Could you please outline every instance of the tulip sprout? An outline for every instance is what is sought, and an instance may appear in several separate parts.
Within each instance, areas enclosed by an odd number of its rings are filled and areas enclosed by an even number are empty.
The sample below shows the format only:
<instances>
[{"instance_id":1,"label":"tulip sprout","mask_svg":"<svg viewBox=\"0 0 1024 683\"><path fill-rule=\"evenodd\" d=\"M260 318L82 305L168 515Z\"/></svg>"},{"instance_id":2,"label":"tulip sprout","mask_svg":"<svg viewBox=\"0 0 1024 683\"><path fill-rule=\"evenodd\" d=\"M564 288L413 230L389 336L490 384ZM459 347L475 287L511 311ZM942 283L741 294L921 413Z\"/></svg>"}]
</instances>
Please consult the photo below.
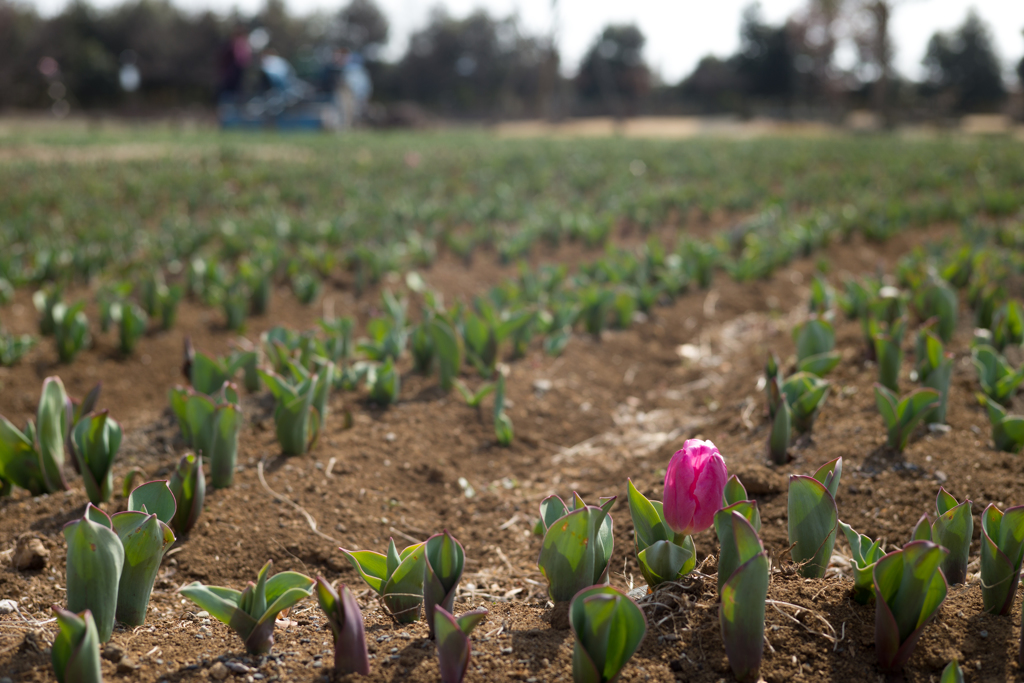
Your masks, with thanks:
<instances>
[{"instance_id":1,"label":"tulip sprout","mask_svg":"<svg viewBox=\"0 0 1024 683\"><path fill-rule=\"evenodd\" d=\"M727 656L734 675L740 683L751 683L758 680L764 641L764 620L769 578L769 564L766 552L752 525L740 512L732 511L728 523L721 526L723 531L727 525L732 528L724 536L718 572L729 571L724 581L720 583L721 603L719 609L720 626Z\"/></svg>"},{"instance_id":2,"label":"tulip sprout","mask_svg":"<svg viewBox=\"0 0 1024 683\"><path fill-rule=\"evenodd\" d=\"M122 430L119 424L108 416L108 411L104 410L98 413L89 414L78 422L72 432L74 446L72 453L82 474L85 489L90 501L95 505L109 500L113 487L112 466L122 441Z\"/></svg>"},{"instance_id":3,"label":"tulip sprout","mask_svg":"<svg viewBox=\"0 0 1024 683\"><path fill-rule=\"evenodd\" d=\"M664 582L678 580L694 569L696 564L695 548L691 536L678 534L670 529L664 518L662 502L649 500L635 488L631 480L628 480L628 499L634 530L634 545L641 571L651 589Z\"/></svg>"},{"instance_id":4,"label":"tulip sprout","mask_svg":"<svg viewBox=\"0 0 1024 683\"><path fill-rule=\"evenodd\" d=\"M839 524L851 548L853 572L854 576L854 589L853 594L854 600L861 604L867 604L874 596L873 571L876 563L884 556L884 552L880 546L881 539L872 542L870 538L853 530L850 526L840 521Z\"/></svg>"},{"instance_id":5,"label":"tulip sprout","mask_svg":"<svg viewBox=\"0 0 1024 683\"><path fill-rule=\"evenodd\" d=\"M977 396L980 404L985 405L992 428L992 436L995 447L1001 451L1018 453L1024 445L1024 417L1013 415L1008 415L1006 409L980 392Z\"/></svg>"},{"instance_id":6,"label":"tulip sprout","mask_svg":"<svg viewBox=\"0 0 1024 683\"><path fill-rule=\"evenodd\" d=\"M942 569L948 583L953 584L965 583L970 546L973 534L972 500L967 500L958 504L955 498L940 486L936 500L937 518L931 527L931 539L949 551L942 564Z\"/></svg>"},{"instance_id":7,"label":"tulip sprout","mask_svg":"<svg viewBox=\"0 0 1024 683\"><path fill-rule=\"evenodd\" d=\"M68 609L74 612L90 611L94 617L100 642L108 642L112 633L118 602L119 585L125 560L125 551L121 541L114 531L111 519L101 510L88 503L82 518L69 523L62 529L67 544L66 585Z\"/></svg>"},{"instance_id":8,"label":"tulip sprout","mask_svg":"<svg viewBox=\"0 0 1024 683\"><path fill-rule=\"evenodd\" d=\"M982 390L987 397L1005 406L1009 405L1020 384L1024 378L1024 365L1016 370L990 345L981 344L973 348L972 355Z\"/></svg>"},{"instance_id":9,"label":"tulip sprout","mask_svg":"<svg viewBox=\"0 0 1024 683\"><path fill-rule=\"evenodd\" d=\"M939 567L948 550L926 540L917 540L909 543L901 550L890 553L877 562L873 572L876 601L876 626L875 645L880 667L886 671L901 670L909 659L924 628L935 614L947 595L947 584Z\"/></svg>"},{"instance_id":10,"label":"tulip sprout","mask_svg":"<svg viewBox=\"0 0 1024 683\"><path fill-rule=\"evenodd\" d=\"M823 576L830 560L838 527L838 512L835 498L842 470L842 458L840 457L821 466L812 477L791 474L789 484L788 507L789 542L793 547L791 552L794 561L800 565L800 574L808 578L819 578Z\"/></svg>"},{"instance_id":11,"label":"tulip sprout","mask_svg":"<svg viewBox=\"0 0 1024 683\"><path fill-rule=\"evenodd\" d=\"M54 334L60 362L66 364L71 363L79 351L87 347L91 342L88 325L88 321L84 312L85 302L79 302L69 307L62 302L54 306L53 313L56 326L54 330Z\"/></svg>"},{"instance_id":12,"label":"tulip sprout","mask_svg":"<svg viewBox=\"0 0 1024 683\"><path fill-rule=\"evenodd\" d=\"M427 621L430 637L434 638L434 608L441 607L451 614L453 610L456 591L463 572L465 557L463 547L446 530L442 533L432 536L424 543L425 553L425 572L423 585L424 617Z\"/></svg>"},{"instance_id":13,"label":"tulip sprout","mask_svg":"<svg viewBox=\"0 0 1024 683\"><path fill-rule=\"evenodd\" d=\"M886 424L888 436L888 446L898 452L903 452L914 429L929 413L940 404L940 394L935 389L927 388L918 389L901 398L877 382L874 386L877 407Z\"/></svg>"},{"instance_id":14,"label":"tulip sprout","mask_svg":"<svg viewBox=\"0 0 1024 683\"><path fill-rule=\"evenodd\" d=\"M964 675L956 659L954 659L948 663L941 674L939 683L965 683Z\"/></svg>"},{"instance_id":15,"label":"tulip sprout","mask_svg":"<svg viewBox=\"0 0 1024 683\"><path fill-rule=\"evenodd\" d=\"M572 598L569 610L571 627L574 637L573 660L573 678L576 683L608 683L618 680L621 671L639 647L647 631L647 622L642 610L626 595L612 586L594 586L580 591Z\"/></svg>"},{"instance_id":16,"label":"tulip sprout","mask_svg":"<svg viewBox=\"0 0 1024 683\"><path fill-rule=\"evenodd\" d=\"M367 382L370 392L370 399L379 406L387 406L397 402L400 394L401 380L400 374L394 365L394 361L390 357L380 365L371 365L367 374Z\"/></svg>"},{"instance_id":17,"label":"tulip sprout","mask_svg":"<svg viewBox=\"0 0 1024 683\"><path fill-rule=\"evenodd\" d=\"M835 333L831 323L815 316L796 326L793 330L793 336L796 346L799 371L808 372L817 376L822 377L835 368L841 359L841 354L835 351Z\"/></svg>"},{"instance_id":18,"label":"tulip sprout","mask_svg":"<svg viewBox=\"0 0 1024 683\"><path fill-rule=\"evenodd\" d=\"M87 609L77 615L54 604L52 608L59 628L51 650L51 660L58 683L102 683L98 631L92 613Z\"/></svg>"},{"instance_id":19,"label":"tulip sprout","mask_svg":"<svg viewBox=\"0 0 1024 683\"><path fill-rule=\"evenodd\" d=\"M256 584L250 581L242 592L224 587L207 586L194 582L181 588L179 592L215 618L233 629L243 640L247 652L252 655L261 655L269 652L274 643L273 632L278 615L312 594L315 582L307 576L294 572L286 571L267 578L274 561L270 560L259 571Z\"/></svg>"},{"instance_id":20,"label":"tulip sprout","mask_svg":"<svg viewBox=\"0 0 1024 683\"><path fill-rule=\"evenodd\" d=\"M148 317L143 309L136 304L124 303L119 306L119 311L115 318L119 321L120 341L120 350L123 355L131 355L141 338L145 334L148 322Z\"/></svg>"},{"instance_id":21,"label":"tulip sprout","mask_svg":"<svg viewBox=\"0 0 1024 683\"><path fill-rule=\"evenodd\" d=\"M984 510L981 519L981 543L980 574L984 612L1003 615L1009 614L1017 590L1024 551L1024 506L1010 507L1003 513L993 503Z\"/></svg>"},{"instance_id":22,"label":"tulip sprout","mask_svg":"<svg viewBox=\"0 0 1024 683\"><path fill-rule=\"evenodd\" d=\"M36 495L68 489L63 474L66 437L69 431L68 400L63 384L58 376L45 378L37 411L36 423L28 419L24 432L18 429L4 417L0 416L0 477Z\"/></svg>"},{"instance_id":23,"label":"tulip sprout","mask_svg":"<svg viewBox=\"0 0 1024 683\"><path fill-rule=\"evenodd\" d=\"M471 645L469 637L473 629L486 618L488 611L481 609L470 611L456 618L443 607L437 606L434 611L432 628L438 653L440 676L442 683L461 683L468 669L471 655Z\"/></svg>"},{"instance_id":24,"label":"tulip sprout","mask_svg":"<svg viewBox=\"0 0 1024 683\"><path fill-rule=\"evenodd\" d=\"M719 594L721 595L725 583L739 565L740 558L735 551L736 546L732 516L734 512L743 516L755 532L760 532L761 520L756 502L748 499L746 491L737 476L733 475L727 483L723 496L722 509L715 513L714 524L721 548L717 577Z\"/></svg>"},{"instance_id":25,"label":"tulip sprout","mask_svg":"<svg viewBox=\"0 0 1024 683\"><path fill-rule=\"evenodd\" d=\"M952 355L945 353L942 343L936 336L926 330L922 334L919 340L920 351L917 369L918 377L924 386L936 390L939 395L939 404L925 415L924 420L929 423L937 423L942 424L946 422L946 417L949 389L953 367Z\"/></svg>"},{"instance_id":26,"label":"tulip sprout","mask_svg":"<svg viewBox=\"0 0 1024 683\"><path fill-rule=\"evenodd\" d=\"M504 447L510 446L512 442L514 433L512 422L505 410L506 400L505 401L506 387L505 373L500 372L496 383L496 389L493 409L495 430L496 437L498 444Z\"/></svg>"},{"instance_id":27,"label":"tulip sprout","mask_svg":"<svg viewBox=\"0 0 1024 683\"><path fill-rule=\"evenodd\" d=\"M176 501L176 512L171 522L171 526L177 536L183 536L193 527L201 513L205 497L206 484L202 466L202 456L188 453L181 458L169 482L169 488Z\"/></svg>"},{"instance_id":28,"label":"tulip sprout","mask_svg":"<svg viewBox=\"0 0 1024 683\"><path fill-rule=\"evenodd\" d=\"M419 620L421 605L423 601L426 555L424 543L411 545L399 553L392 538L389 541L387 555L371 551L349 551L339 548L364 580L378 595L387 613L398 623L412 623Z\"/></svg>"},{"instance_id":29,"label":"tulip sprout","mask_svg":"<svg viewBox=\"0 0 1024 683\"><path fill-rule=\"evenodd\" d=\"M807 372L798 372L785 379L780 386L781 395L791 410L792 426L799 432L804 433L810 431L819 410L824 404L831 386L829 382Z\"/></svg>"},{"instance_id":30,"label":"tulip sprout","mask_svg":"<svg viewBox=\"0 0 1024 683\"><path fill-rule=\"evenodd\" d=\"M362 614L352 593L347 586L341 585L340 592L336 592L322 576L317 576L316 589L318 602L327 619L333 635L335 659L334 670L337 674L357 673L363 675L370 675L369 662Z\"/></svg>"},{"instance_id":31,"label":"tulip sprout","mask_svg":"<svg viewBox=\"0 0 1024 683\"><path fill-rule=\"evenodd\" d=\"M548 594L558 610L561 602L565 607L582 588L607 583L613 545L612 520L609 512L616 498L602 499L599 507L585 504L578 494L574 493L572 510L568 508L558 496L551 496L543 500L540 505L542 523L545 529L538 567L549 583Z\"/></svg>"},{"instance_id":32,"label":"tulip sprout","mask_svg":"<svg viewBox=\"0 0 1024 683\"><path fill-rule=\"evenodd\" d=\"M209 396L179 387L170 390L170 402L186 442L210 462L213 488L224 488L230 486L233 480L238 447L238 437L241 421L241 413L236 385L226 381L216 396Z\"/></svg>"},{"instance_id":33,"label":"tulip sprout","mask_svg":"<svg viewBox=\"0 0 1024 683\"><path fill-rule=\"evenodd\" d=\"M432 318L429 324L429 331L437 351L441 389L446 392L450 391L462 365L463 347L462 340L445 318L438 315Z\"/></svg>"},{"instance_id":34,"label":"tulip sprout","mask_svg":"<svg viewBox=\"0 0 1024 683\"><path fill-rule=\"evenodd\" d=\"M168 523L175 517L176 503L167 481L160 480L146 483L139 486L129 495L127 511L114 514L112 518L113 528L124 547L125 557L117 594L117 620L136 627L144 623L150 596L162 558L176 539Z\"/></svg>"}]
</instances>

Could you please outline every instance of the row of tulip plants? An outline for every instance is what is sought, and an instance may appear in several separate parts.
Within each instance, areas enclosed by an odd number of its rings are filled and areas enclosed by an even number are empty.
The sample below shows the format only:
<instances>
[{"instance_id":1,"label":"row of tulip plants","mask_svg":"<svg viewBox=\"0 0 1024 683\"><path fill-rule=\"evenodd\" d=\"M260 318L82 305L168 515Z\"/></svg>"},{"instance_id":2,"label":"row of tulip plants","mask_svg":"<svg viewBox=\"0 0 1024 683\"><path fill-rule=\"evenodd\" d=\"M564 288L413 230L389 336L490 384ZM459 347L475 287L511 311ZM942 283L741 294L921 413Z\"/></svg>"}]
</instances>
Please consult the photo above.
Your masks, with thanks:
<instances>
[{"instance_id":1,"label":"row of tulip plants","mask_svg":"<svg viewBox=\"0 0 1024 683\"><path fill-rule=\"evenodd\" d=\"M719 542L717 583L722 641L735 677L741 682L758 680L764 641L764 622L771 575L769 556L758 536L761 526L758 508L712 442L693 439L671 458L666 472L663 501L649 500L628 481L628 504L634 528L634 551L650 590L684 578L696 568L696 553L692 535L713 527ZM853 598L863 604L876 603L876 654L882 670L897 671L907 663L920 636L946 597L948 584L965 582L973 524L970 500L959 502L940 487L934 523L924 514L903 547L885 555L879 544L840 521L836 498L843 467L841 457L822 466L811 476L791 475L788 505L790 551L800 573L811 579L824 576L840 529L852 548L854 576ZM110 639L115 622L142 625L161 558L177 537L172 529L180 504L194 515L202 508L202 468L197 467L198 481L173 494L173 481L151 481L136 488L128 495L127 510L110 517L89 503L82 518L67 524L67 608L54 606L61 632L52 654L59 680L100 681L98 645ZM639 648L648 627L641 605L608 584L613 545L612 497L589 506L576 494L568 505L554 495L540 502L540 525L543 537L538 564L557 614L562 610L574 635L573 676L580 683L613 681ZM446 531L399 551L391 539L386 552L341 550L391 619L401 625L425 620L437 648L441 678L446 683L461 681L470 664L470 632L487 614L480 608L455 617L455 602L466 559L462 546ZM191 583L179 592L236 632L251 655L271 650L276 616L315 593L334 637L335 669L340 673L370 673L362 615L351 589L293 572L272 573L269 561L243 590ZM983 512L980 581L985 612L1006 616L1012 606L1024 551L1024 505L1001 511L992 504ZM176 476L198 460L186 455ZM954 661L943 675L960 671Z\"/></svg>"}]
</instances>

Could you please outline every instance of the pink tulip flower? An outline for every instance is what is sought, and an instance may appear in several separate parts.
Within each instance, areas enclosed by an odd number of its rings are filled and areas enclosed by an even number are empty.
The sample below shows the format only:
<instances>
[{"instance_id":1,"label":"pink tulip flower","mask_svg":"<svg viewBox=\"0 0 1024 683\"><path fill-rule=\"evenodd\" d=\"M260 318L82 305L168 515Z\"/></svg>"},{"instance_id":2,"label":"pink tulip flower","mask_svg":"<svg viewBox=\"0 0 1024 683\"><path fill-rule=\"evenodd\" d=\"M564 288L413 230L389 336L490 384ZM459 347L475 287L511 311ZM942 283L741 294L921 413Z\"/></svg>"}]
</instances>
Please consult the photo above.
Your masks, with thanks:
<instances>
[{"instance_id":1,"label":"pink tulip flower","mask_svg":"<svg viewBox=\"0 0 1024 683\"><path fill-rule=\"evenodd\" d=\"M663 508L665 519L669 527L677 533L689 535L705 530L712 525L715 513L722 508L723 493L728 477L725 461L712 442L695 439L685 441L682 449L676 452L670 460L665 478Z\"/></svg>"}]
</instances>

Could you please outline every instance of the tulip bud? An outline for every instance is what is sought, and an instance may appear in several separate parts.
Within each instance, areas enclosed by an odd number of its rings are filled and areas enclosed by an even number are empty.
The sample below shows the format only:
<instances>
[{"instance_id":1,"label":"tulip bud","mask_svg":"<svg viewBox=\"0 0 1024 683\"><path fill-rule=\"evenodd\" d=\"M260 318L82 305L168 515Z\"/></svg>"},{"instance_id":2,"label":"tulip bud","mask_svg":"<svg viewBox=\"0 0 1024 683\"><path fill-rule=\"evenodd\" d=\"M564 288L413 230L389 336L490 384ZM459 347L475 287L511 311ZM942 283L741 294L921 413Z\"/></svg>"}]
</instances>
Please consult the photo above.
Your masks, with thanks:
<instances>
[{"instance_id":1,"label":"tulip bud","mask_svg":"<svg viewBox=\"0 0 1024 683\"><path fill-rule=\"evenodd\" d=\"M683 448L674 454L668 466L665 481L663 508L666 522L676 534L691 535L709 528L713 524L714 515L722 506L722 497L728 477L725 461L712 442L690 439L685 442Z\"/></svg>"}]
</instances>

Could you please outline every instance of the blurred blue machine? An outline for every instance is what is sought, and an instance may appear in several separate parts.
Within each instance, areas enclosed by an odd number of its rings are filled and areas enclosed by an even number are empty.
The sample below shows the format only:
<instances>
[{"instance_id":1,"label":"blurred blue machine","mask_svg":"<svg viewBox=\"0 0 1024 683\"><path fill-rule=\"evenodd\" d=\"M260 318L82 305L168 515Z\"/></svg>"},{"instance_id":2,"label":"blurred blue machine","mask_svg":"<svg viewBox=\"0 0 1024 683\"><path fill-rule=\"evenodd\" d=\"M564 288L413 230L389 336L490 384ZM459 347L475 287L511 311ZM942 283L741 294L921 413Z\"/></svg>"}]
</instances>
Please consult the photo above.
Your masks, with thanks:
<instances>
[{"instance_id":1,"label":"blurred blue machine","mask_svg":"<svg viewBox=\"0 0 1024 683\"><path fill-rule=\"evenodd\" d=\"M360 55L345 52L325 67L323 80L319 88L299 77L291 64L279 55L266 53L259 58L262 92L240 102L237 93L226 94L217 105L219 124L226 129L330 130L336 131L351 127L361 116L372 92L372 83Z\"/></svg>"}]
</instances>

